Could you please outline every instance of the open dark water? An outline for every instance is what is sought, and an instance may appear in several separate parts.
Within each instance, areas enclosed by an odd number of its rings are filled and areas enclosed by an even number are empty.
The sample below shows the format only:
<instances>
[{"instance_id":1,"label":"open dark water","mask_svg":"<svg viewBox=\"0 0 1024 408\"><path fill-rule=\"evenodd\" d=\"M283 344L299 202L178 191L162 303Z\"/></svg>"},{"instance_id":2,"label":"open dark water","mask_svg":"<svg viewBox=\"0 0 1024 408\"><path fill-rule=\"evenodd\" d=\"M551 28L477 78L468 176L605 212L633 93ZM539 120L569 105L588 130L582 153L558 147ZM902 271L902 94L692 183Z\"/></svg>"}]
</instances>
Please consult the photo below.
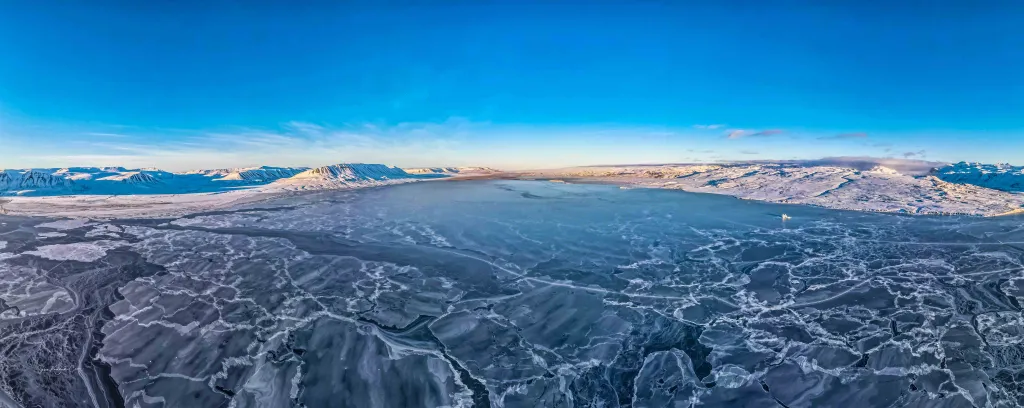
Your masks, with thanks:
<instances>
[{"instance_id":1,"label":"open dark water","mask_svg":"<svg viewBox=\"0 0 1024 408\"><path fill-rule=\"evenodd\" d=\"M906 217L749 202L726 197L657 190L623 190L610 186L518 181L425 182L367 190L319 193L175 220L122 220L54 229L40 219L0 218L0 406L201 407L1014 407L1024 405L1024 320L1019 302L1024 295L1024 230L1021 218Z\"/></svg>"}]
</instances>

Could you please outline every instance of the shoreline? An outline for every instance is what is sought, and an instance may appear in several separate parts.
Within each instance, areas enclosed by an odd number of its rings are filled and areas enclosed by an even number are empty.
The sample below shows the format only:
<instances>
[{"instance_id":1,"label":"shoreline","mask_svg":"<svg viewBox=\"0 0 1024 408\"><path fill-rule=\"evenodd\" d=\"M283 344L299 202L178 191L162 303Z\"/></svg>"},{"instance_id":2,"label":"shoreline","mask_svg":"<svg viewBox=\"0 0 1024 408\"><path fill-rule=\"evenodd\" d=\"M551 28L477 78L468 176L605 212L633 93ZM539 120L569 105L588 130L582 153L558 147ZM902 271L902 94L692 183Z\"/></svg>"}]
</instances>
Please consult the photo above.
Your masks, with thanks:
<instances>
[{"instance_id":1,"label":"shoreline","mask_svg":"<svg viewBox=\"0 0 1024 408\"><path fill-rule=\"evenodd\" d=\"M861 212L903 216L964 217L990 218L997 217L1006 217L1024 214L1024 207L1018 208L1009 208L1005 211L976 212L926 210L917 212L860 207L853 205L825 205L811 202L791 201L781 201L746 197L724 191L708 191L704 189L687 188L683 186L676 185L670 186L647 184L661 181L665 179L622 179L595 177L559 177L555 175L534 175L516 177L515 180L550 182L556 182L570 184L588 184L611 185L626 189L644 189L673 190L696 194L711 194L721 196L726 196L741 200L784 205L804 205L813 207L833 210ZM869 201L860 203L873 203Z\"/></svg>"},{"instance_id":2,"label":"shoreline","mask_svg":"<svg viewBox=\"0 0 1024 408\"><path fill-rule=\"evenodd\" d=\"M958 211L921 208L911 212L897 206L907 204L886 200L862 200L838 201L833 205L811 202L807 198L791 197L781 200L745 196L735 191L723 189L716 190L706 186L690 187L665 178L607 177L585 177L538 172L505 172L501 173L418 179L399 182L335 188L297 189L259 187L222 192L141 195L68 195L25 197L11 197L11 202L5 204L6 215L29 217L110 219L121 218L143 218L150 219L176 217L255 204L281 198L320 193L338 190L351 190L423 182L453 182L499 180L511 180L610 185L626 189L636 188L683 191L689 193L729 196L741 200L790 205L805 205L818 208L908 216L928 216L1006 217L1024 214L1024 208L987 209L980 208L974 211ZM1024 194L1016 194L1020 199L1024 203Z\"/></svg>"}]
</instances>

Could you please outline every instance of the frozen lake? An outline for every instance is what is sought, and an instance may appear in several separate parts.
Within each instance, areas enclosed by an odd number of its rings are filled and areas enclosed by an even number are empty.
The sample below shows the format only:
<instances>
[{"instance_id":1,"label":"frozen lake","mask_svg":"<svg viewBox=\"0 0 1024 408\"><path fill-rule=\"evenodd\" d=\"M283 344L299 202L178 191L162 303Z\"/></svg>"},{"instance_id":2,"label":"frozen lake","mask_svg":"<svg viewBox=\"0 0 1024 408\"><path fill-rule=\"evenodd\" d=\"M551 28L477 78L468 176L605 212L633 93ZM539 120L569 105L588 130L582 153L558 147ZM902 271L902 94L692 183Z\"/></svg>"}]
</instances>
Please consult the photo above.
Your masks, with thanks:
<instances>
[{"instance_id":1,"label":"frozen lake","mask_svg":"<svg viewBox=\"0 0 1024 408\"><path fill-rule=\"evenodd\" d=\"M745 407L1010 407L1024 405L1024 321L1019 301L1024 295L1024 230L1020 218L916 217L838 211L670 191L526 181L453 181L309 194L237 209L173 219L76 222L0 217L0 406L333 407L493 406L498 407Z\"/></svg>"}]
</instances>

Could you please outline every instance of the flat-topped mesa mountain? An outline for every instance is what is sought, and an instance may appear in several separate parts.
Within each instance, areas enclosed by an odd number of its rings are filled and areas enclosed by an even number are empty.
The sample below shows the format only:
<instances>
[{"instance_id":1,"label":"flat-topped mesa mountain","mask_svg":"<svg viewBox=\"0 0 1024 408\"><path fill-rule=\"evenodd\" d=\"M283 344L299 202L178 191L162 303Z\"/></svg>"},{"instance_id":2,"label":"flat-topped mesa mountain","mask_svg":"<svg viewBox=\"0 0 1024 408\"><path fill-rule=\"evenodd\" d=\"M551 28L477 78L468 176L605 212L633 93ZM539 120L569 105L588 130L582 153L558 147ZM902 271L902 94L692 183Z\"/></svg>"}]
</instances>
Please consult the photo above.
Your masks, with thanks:
<instances>
[{"instance_id":1,"label":"flat-topped mesa mountain","mask_svg":"<svg viewBox=\"0 0 1024 408\"><path fill-rule=\"evenodd\" d=\"M955 183L970 184L1003 191L1016 192L1024 191L1024 166L1014 166L1007 164L988 164L961 162L935 169L932 173L937 177L945 181Z\"/></svg>"},{"instance_id":2,"label":"flat-topped mesa mountain","mask_svg":"<svg viewBox=\"0 0 1024 408\"><path fill-rule=\"evenodd\" d=\"M133 172L125 172L96 179L102 181L116 181L125 184L144 185L161 183L161 178L163 178L146 171L137 171Z\"/></svg>"},{"instance_id":3,"label":"flat-topped mesa mountain","mask_svg":"<svg viewBox=\"0 0 1024 408\"><path fill-rule=\"evenodd\" d=\"M404 168L403 170L410 174L422 175L427 174L458 176L463 176L474 175L474 176L500 173L501 171L496 169L485 167L427 167L423 168Z\"/></svg>"},{"instance_id":4,"label":"flat-topped mesa mountain","mask_svg":"<svg viewBox=\"0 0 1024 408\"><path fill-rule=\"evenodd\" d=\"M268 182L291 177L309 169L304 167L281 167L261 166L255 167L228 169L222 173L216 173L220 177L215 179L222 181L240 181L263 182Z\"/></svg>"},{"instance_id":5,"label":"flat-topped mesa mountain","mask_svg":"<svg viewBox=\"0 0 1024 408\"><path fill-rule=\"evenodd\" d=\"M735 163L706 165L607 166L574 168L534 172L527 175L536 178L575 178L593 181L607 181L628 186L673 189L697 192L731 195L739 198L780 203L805 204L840 209L918 214L958 214L992 216L1024 211L1024 196L977 185L949 182L934 174L916 175L904 174L887 166L877 165L866 170L837 166L784 163Z\"/></svg>"},{"instance_id":6,"label":"flat-topped mesa mountain","mask_svg":"<svg viewBox=\"0 0 1024 408\"><path fill-rule=\"evenodd\" d=\"M269 188L298 189L330 189L359 187L392 184L420 180L427 178L437 178L423 175L416 175L410 174L398 167L391 167L380 164L344 163L309 169L286 179L282 179L270 184Z\"/></svg>"}]
</instances>

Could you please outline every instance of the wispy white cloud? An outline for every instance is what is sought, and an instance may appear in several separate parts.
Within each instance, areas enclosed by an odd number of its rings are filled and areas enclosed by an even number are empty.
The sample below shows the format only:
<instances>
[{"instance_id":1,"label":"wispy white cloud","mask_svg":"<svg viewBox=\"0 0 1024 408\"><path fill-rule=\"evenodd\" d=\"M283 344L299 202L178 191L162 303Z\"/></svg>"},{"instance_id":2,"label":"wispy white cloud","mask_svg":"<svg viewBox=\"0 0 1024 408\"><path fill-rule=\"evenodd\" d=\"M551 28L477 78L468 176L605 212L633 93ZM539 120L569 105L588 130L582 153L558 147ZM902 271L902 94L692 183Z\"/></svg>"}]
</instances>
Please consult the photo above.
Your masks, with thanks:
<instances>
[{"instance_id":1,"label":"wispy white cloud","mask_svg":"<svg viewBox=\"0 0 1024 408\"><path fill-rule=\"evenodd\" d=\"M728 139L738 139L743 137L749 133L749 131L741 129L732 129L726 131L726 135Z\"/></svg>"},{"instance_id":2,"label":"wispy white cloud","mask_svg":"<svg viewBox=\"0 0 1024 408\"><path fill-rule=\"evenodd\" d=\"M781 134L785 132L784 130L778 129L768 129L766 130L759 131L751 134L749 136L753 137L768 136L772 136Z\"/></svg>"},{"instance_id":3,"label":"wispy white cloud","mask_svg":"<svg viewBox=\"0 0 1024 408\"><path fill-rule=\"evenodd\" d=\"M925 157L927 151L923 150L918 150L920 151L911 151L905 152L901 155L905 158L921 158Z\"/></svg>"},{"instance_id":4,"label":"wispy white cloud","mask_svg":"<svg viewBox=\"0 0 1024 408\"><path fill-rule=\"evenodd\" d=\"M741 129L730 129L725 132L728 139L738 139L746 137L762 137L778 135L783 133L786 131L779 129L769 129L757 131L753 131Z\"/></svg>"},{"instance_id":5,"label":"wispy white cloud","mask_svg":"<svg viewBox=\"0 0 1024 408\"><path fill-rule=\"evenodd\" d=\"M86 132L85 135L98 137L105 138L120 138L131 137L128 135L119 133L99 132Z\"/></svg>"},{"instance_id":6,"label":"wispy white cloud","mask_svg":"<svg viewBox=\"0 0 1024 408\"><path fill-rule=\"evenodd\" d=\"M48 129L0 129L5 156L0 158L0 167L20 168L33 167L98 166L155 167L173 171L201 168L218 168L264 165L287 166L314 166L347 162L380 163L404 167L482 165L507 169L547 168L597 164L644 163L667 163L688 160L748 159L753 154L773 159L796 154L806 159L836 154L834 145L826 143L809 144L798 138L765 138L785 133L778 129L720 129L708 132L687 126L682 128L630 126L542 126L481 123L455 118L443 122L423 123L364 123L288 122L269 128L229 127L207 130L122 128L65 129L58 135ZM864 148L863 154L880 150L867 143L857 143ZM116 133L124 137L101 137L90 133ZM739 142L728 140L741 138L759 139ZM734 142L749 150L736 150ZM844 146L844 153L858 146Z\"/></svg>"},{"instance_id":7,"label":"wispy white cloud","mask_svg":"<svg viewBox=\"0 0 1024 408\"><path fill-rule=\"evenodd\" d=\"M100 138L93 132L78 133L80 137L66 136L60 146L49 146L45 149L34 149L29 146L18 152L17 159L31 167L55 167L82 165L144 167L153 166L174 170L209 167L228 167L270 164L303 166L348 162L414 163L421 165L450 162L451 151L467 137L470 127L466 122L454 119L446 122L424 124L406 123L390 126L364 125L350 125L334 126L302 122L289 122L276 129L237 128L215 131L176 132L174 137L153 137L153 131L133 135L125 134L118 138Z\"/></svg>"},{"instance_id":8,"label":"wispy white cloud","mask_svg":"<svg viewBox=\"0 0 1024 408\"><path fill-rule=\"evenodd\" d=\"M698 124L693 126L693 128L697 129L706 130L714 130L719 129L724 127L726 125L720 124Z\"/></svg>"},{"instance_id":9,"label":"wispy white cloud","mask_svg":"<svg viewBox=\"0 0 1024 408\"><path fill-rule=\"evenodd\" d=\"M868 138L868 134L863 132L853 132L849 133L844 133L828 136L824 136L817 138L820 140L840 140L859 139L863 139Z\"/></svg>"}]
</instances>

